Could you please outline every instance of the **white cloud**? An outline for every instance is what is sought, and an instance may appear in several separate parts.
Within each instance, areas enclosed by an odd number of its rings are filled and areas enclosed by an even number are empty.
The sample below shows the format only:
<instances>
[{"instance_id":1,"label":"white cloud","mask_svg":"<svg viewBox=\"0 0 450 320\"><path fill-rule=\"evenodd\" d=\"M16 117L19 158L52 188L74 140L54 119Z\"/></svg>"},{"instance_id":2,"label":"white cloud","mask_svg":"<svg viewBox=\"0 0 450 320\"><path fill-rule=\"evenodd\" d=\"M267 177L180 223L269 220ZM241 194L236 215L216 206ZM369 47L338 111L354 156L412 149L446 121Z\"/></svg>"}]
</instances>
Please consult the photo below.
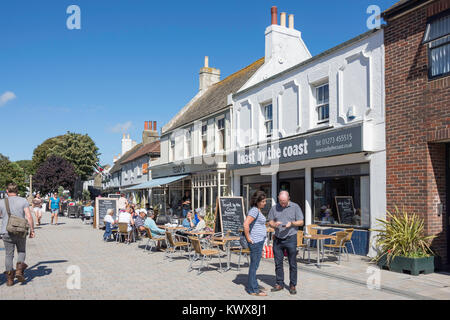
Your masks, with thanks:
<instances>
[{"instance_id":1,"label":"white cloud","mask_svg":"<svg viewBox=\"0 0 450 320\"><path fill-rule=\"evenodd\" d=\"M16 98L16 96L13 92L9 91L5 91L0 97L0 107L6 104L7 102Z\"/></svg>"},{"instance_id":2,"label":"white cloud","mask_svg":"<svg viewBox=\"0 0 450 320\"><path fill-rule=\"evenodd\" d=\"M112 127L110 129L111 132L117 133L122 132L120 133L125 133L131 128L132 124L132 122L130 121L128 121L124 123L119 123Z\"/></svg>"}]
</instances>

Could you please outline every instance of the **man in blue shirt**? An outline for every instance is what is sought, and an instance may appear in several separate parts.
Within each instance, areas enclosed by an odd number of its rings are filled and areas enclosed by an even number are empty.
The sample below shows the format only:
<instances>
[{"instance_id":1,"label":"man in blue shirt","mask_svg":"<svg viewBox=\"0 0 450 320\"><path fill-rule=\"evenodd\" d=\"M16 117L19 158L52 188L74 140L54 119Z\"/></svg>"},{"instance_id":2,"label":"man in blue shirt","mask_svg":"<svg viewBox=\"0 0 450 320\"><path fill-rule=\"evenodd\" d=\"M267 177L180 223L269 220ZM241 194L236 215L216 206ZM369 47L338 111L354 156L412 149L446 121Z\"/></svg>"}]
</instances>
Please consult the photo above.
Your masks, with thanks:
<instances>
[{"instance_id":1,"label":"man in blue shirt","mask_svg":"<svg viewBox=\"0 0 450 320\"><path fill-rule=\"evenodd\" d=\"M192 212L191 210L187 212L187 215L185 219L183 220L182 225L184 227L189 229L189 230L193 229L196 225L197 224L193 218L192 217Z\"/></svg>"},{"instance_id":2,"label":"man in blue shirt","mask_svg":"<svg viewBox=\"0 0 450 320\"><path fill-rule=\"evenodd\" d=\"M61 207L61 203L60 199L57 194L56 191L51 199L50 197L51 220L51 224L53 224L53 220L55 219L55 225L59 225L57 223L58 215L60 211Z\"/></svg>"}]
</instances>

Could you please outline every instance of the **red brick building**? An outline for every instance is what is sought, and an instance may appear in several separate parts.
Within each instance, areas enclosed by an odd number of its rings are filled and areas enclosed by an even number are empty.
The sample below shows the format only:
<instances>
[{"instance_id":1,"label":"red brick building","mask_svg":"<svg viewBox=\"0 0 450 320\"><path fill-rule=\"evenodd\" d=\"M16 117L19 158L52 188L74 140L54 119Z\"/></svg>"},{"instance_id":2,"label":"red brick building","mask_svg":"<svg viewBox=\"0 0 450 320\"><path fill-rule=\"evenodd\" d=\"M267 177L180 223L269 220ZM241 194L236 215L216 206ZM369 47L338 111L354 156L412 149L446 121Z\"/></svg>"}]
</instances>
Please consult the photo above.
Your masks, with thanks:
<instances>
[{"instance_id":1,"label":"red brick building","mask_svg":"<svg viewBox=\"0 0 450 320\"><path fill-rule=\"evenodd\" d=\"M427 234L437 236L431 245L439 257L438 268L449 264L450 250L450 147L450 0L402 0L387 10L382 15L387 24L385 28L386 141L387 169L386 182L387 210L393 210L395 205L424 217Z\"/></svg>"}]
</instances>

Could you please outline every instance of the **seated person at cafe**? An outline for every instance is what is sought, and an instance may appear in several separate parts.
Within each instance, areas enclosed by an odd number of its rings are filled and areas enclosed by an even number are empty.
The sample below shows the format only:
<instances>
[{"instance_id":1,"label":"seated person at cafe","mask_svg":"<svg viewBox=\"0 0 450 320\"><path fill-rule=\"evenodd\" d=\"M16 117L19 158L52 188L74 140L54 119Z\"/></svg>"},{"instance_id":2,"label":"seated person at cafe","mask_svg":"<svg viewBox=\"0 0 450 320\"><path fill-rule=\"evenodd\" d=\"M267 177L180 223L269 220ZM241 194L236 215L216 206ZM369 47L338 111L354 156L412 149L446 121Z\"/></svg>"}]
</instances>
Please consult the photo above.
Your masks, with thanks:
<instances>
[{"instance_id":1,"label":"seated person at cafe","mask_svg":"<svg viewBox=\"0 0 450 320\"><path fill-rule=\"evenodd\" d=\"M114 209L111 209L111 208L107 210L107 213L104 218L105 230L105 232L103 236L103 240L105 241L109 240L112 234L112 231L117 227L116 225L116 221L113 220Z\"/></svg>"},{"instance_id":2,"label":"seated person at cafe","mask_svg":"<svg viewBox=\"0 0 450 320\"><path fill-rule=\"evenodd\" d=\"M335 223L334 218L333 219L331 208L330 210L329 208L325 210L324 215L321 221L322 223L333 224Z\"/></svg>"},{"instance_id":3,"label":"seated person at cafe","mask_svg":"<svg viewBox=\"0 0 450 320\"><path fill-rule=\"evenodd\" d=\"M204 209L200 208L196 208L198 209L195 209L194 218L194 223L197 225L200 220L199 219L198 214Z\"/></svg>"},{"instance_id":4,"label":"seated person at cafe","mask_svg":"<svg viewBox=\"0 0 450 320\"><path fill-rule=\"evenodd\" d=\"M120 210L119 216L118 219L118 223L127 223L128 225L127 231L129 232L132 230L132 226L134 223L134 221L131 214L132 209L130 205L127 205L126 211Z\"/></svg>"},{"instance_id":5,"label":"seated person at cafe","mask_svg":"<svg viewBox=\"0 0 450 320\"><path fill-rule=\"evenodd\" d=\"M149 228L152 234L158 236L163 235L165 234L165 230L158 228L154 220L155 215L156 214L152 211L151 210L144 222L144 226Z\"/></svg>"},{"instance_id":6,"label":"seated person at cafe","mask_svg":"<svg viewBox=\"0 0 450 320\"><path fill-rule=\"evenodd\" d=\"M355 225L360 226L361 224L361 208L360 210L359 208L355 210L355 214L352 218L352 222L354 226Z\"/></svg>"},{"instance_id":7,"label":"seated person at cafe","mask_svg":"<svg viewBox=\"0 0 450 320\"><path fill-rule=\"evenodd\" d=\"M88 202L87 207L86 205L83 209L83 216L82 214L81 218L84 223L84 220L90 220L94 215L94 209L91 205L91 202Z\"/></svg>"},{"instance_id":8,"label":"seated person at cafe","mask_svg":"<svg viewBox=\"0 0 450 320\"><path fill-rule=\"evenodd\" d=\"M206 215L206 213L204 209L202 209L197 213L199 220L199 222L198 222L193 230L193 231L197 232L200 231L204 231L206 227L206 223L204 219Z\"/></svg>"},{"instance_id":9,"label":"seated person at cafe","mask_svg":"<svg viewBox=\"0 0 450 320\"><path fill-rule=\"evenodd\" d=\"M191 210L187 212L187 215L185 219L183 220L182 225L184 227L189 229L189 230L193 229L196 225L197 224L193 218L192 215L192 210Z\"/></svg>"},{"instance_id":10,"label":"seated person at cafe","mask_svg":"<svg viewBox=\"0 0 450 320\"><path fill-rule=\"evenodd\" d=\"M139 209L141 210L137 210L138 214L134 220L135 231L138 236L141 234L145 233L144 223L146 218L146 216L147 214L145 209Z\"/></svg>"}]
</instances>

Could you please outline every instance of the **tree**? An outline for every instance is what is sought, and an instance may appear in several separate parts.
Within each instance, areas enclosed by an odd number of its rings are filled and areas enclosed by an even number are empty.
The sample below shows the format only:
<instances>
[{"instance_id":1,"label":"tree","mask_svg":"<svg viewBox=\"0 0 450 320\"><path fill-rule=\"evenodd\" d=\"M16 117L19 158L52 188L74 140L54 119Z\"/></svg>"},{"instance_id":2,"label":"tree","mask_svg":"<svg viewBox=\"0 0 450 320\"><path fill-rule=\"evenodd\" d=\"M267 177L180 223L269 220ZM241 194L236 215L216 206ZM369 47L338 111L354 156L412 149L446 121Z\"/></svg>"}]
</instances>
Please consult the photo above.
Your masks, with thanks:
<instances>
[{"instance_id":1,"label":"tree","mask_svg":"<svg viewBox=\"0 0 450 320\"><path fill-rule=\"evenodd\" d=\"M85 135L68 132L66 134L48 139L36 148L33 153L33 167L36 168L40 166L50 155L55 155L69 161L74 167L76 173L82 180L86 180L94 171L94 166L99 160L99 156L98 149L94 142L87 134Z\"/></svg>"},{"instance_id":2,"label":"tree","mask_svg":"<svg viewBox=\"0 0 450 320\"><path fill-rule=\"evenodd\" d=\"M0 189L5 190L8 184L12 182L17 184L19 189L19 194L23 195L27 189L27 185L24 178L25 176L23 169L16 163L10 161L9 158L1 154L0 155Z\"/></svg>"},{"instance_id":3,"label":"tree","mask_svg":"<svg viewBox=\"0 0 450 320\"><path fill-rule=\"evenodd\" d=\"M34 187L42 193L40 194L46 194L50 192L57 192L60 186L72 192L74 183L78 177L72 164L64 159L53 155L48 157L46 161L40 165L33 177Z\"/></svg>"},{"instance_id":4,"label":"tree","mask_svg":"<svg viewBox=\"0 0 450 320\"><path fill-rule=\"evenodd\" d=\"M35 172L33 168L32 160L20 160L15 162L17 164L23 169L26 179L30 178L29 177L29 175L33 175Z\"/></svg>"}]
</instances>

